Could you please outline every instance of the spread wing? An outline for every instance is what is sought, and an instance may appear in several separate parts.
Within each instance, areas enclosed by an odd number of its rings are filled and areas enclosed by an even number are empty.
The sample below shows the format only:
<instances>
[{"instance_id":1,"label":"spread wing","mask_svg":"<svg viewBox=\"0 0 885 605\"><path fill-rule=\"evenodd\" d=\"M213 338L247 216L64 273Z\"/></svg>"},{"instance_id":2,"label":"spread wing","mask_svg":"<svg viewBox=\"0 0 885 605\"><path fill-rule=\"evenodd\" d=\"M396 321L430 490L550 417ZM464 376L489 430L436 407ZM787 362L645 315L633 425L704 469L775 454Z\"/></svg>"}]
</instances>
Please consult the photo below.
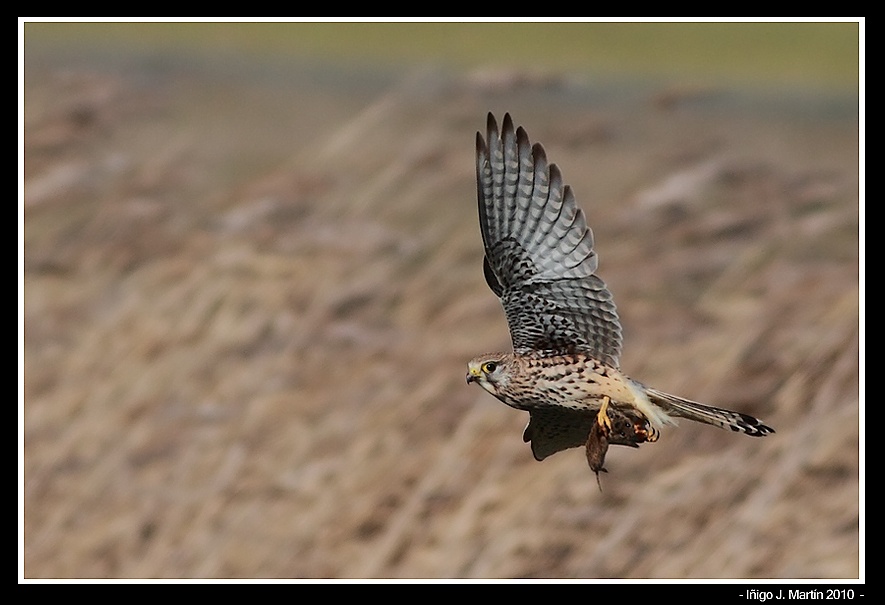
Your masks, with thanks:
<instances>
[{"instance_id":1,"label":"spread wing","mask_svg":"<svg viewBox=\"0 0 885 605\"><path fill-rule=\"evenodd\" d=\"M565 408L535 408L530 413L530 419L523 433L523 442L531 442L532 452L536 460L540 461L553 454L566 449L585 445L593 424L596 420L595 415L576 411Z\"/></svg>"},{"instance_id":2,"label":"spread wing","mask_svg":"<svg viewBox=\"0 0 885 605\"><path fill-rule=\"evenodd\" d=\"M621 327L612 297L602 280L596 276L597 256L593 248L593 236L569 186L563 184L559 168L554 164L548 164L545 152L539 143L532 146L522 126L515 130L509 114L505 114L500 135L494 116L488 114L487 141L477 132L477 185L480 225L485 250L484 271L488 285L501 299L507 318L514 350L518 354L538 351L551 354L585 352L617 368L622 344Z\"/></svg>"}]
</instances>

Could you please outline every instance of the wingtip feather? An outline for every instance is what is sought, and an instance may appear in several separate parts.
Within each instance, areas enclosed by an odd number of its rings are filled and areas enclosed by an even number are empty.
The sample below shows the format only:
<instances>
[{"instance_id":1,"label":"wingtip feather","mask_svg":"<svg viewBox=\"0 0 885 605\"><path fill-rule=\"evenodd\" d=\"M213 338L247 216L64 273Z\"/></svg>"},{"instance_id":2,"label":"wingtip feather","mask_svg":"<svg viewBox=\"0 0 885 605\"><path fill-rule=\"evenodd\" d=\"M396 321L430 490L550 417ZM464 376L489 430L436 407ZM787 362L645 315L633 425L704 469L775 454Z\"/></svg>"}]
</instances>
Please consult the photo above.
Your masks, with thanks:
<instances>
[{"instance_id":1,"label":"wingtip feather","mask_svg":"<svg viewBox=\"0 0 885 605\"><path fill-rule=\"evenodd\" d=\"M489 112L487 116L487 132L498 132L497 122L492 112Z\"/></svg>"},{"instance_id":2,"label":"wingtip feather","mask_svg":"<svg viewBox=\"0 0 885 605\"><path fill-rule=\"evenodd\" d=\"M513 131L514 129L512 120L511 116L508 112L504 114L502 124L502 129L504 132Z\"/></svg>"}]
</instances>

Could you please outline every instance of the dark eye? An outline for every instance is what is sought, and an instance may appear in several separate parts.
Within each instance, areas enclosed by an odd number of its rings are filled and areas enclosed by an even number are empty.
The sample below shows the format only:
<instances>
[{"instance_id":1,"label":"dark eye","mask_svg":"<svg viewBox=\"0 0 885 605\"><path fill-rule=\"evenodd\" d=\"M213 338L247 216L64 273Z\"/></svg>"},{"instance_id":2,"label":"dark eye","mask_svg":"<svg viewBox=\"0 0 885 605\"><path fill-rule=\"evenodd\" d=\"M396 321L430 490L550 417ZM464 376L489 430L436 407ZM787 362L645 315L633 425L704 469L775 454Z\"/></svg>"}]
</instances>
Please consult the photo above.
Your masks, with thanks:
<instances>
[{"instance_id":1,"label":"dark eye","mask_svg":"<svg viewBox=\"0 0 885 605\"><path fill-rule=\"evenodd\" d=\"M494 372L497 368L497 363L492 361L483 364L482 369L485 373L490 374Z\"/></svg>"}]
</instances>

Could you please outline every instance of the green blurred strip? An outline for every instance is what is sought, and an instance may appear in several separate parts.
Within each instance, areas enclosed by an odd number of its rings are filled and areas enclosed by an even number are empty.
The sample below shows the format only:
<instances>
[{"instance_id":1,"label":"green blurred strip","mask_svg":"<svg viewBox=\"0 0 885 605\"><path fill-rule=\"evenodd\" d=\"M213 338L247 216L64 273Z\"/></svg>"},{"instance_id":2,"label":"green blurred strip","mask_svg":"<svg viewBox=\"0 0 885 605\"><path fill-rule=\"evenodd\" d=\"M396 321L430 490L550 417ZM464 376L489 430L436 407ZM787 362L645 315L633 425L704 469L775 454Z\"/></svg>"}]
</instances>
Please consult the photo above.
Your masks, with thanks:
<instances>
[{"instance_id":1,"label":"green blurred strip","mask_svg":"<svg viewBox=\"0 0 885 605\"><path fill-rule=\"evenodd\" d=\"M496 65L654 74L692 75L763 83L770 82L816 86L831 89L856 90L858 79L859 24L855 23L728 23L29 23L25 25L26 44L46 45L125 46L132 50L209 52L226 50L256 55L287 55L354 62L385 62L404 65L428 60L458 67Z\"/></svg>"}]
</instances>

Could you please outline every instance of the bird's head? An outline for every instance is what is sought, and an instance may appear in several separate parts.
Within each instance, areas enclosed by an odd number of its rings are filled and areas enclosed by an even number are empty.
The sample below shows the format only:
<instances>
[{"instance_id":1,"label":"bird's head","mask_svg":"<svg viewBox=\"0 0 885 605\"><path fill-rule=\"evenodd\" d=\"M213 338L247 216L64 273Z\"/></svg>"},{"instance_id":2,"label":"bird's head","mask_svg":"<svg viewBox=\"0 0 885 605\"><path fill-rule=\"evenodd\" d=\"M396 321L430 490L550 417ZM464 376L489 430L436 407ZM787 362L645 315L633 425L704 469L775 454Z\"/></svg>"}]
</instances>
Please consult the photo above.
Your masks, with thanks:
<instances>
[{"instance_id":1,"label":"bird's head","mask_svg":"<svg viewBox=\"0 0 885 605\"><path fill-rule=\"evenodd\" d=\"M512 354L492 353L475 358L468 363L468 372L466 378L468 384L474 382L478 383L481 387L492 394L497 395L500 388L506 387L510 380L513 358Z\"/></svg>"}]
</instances>

